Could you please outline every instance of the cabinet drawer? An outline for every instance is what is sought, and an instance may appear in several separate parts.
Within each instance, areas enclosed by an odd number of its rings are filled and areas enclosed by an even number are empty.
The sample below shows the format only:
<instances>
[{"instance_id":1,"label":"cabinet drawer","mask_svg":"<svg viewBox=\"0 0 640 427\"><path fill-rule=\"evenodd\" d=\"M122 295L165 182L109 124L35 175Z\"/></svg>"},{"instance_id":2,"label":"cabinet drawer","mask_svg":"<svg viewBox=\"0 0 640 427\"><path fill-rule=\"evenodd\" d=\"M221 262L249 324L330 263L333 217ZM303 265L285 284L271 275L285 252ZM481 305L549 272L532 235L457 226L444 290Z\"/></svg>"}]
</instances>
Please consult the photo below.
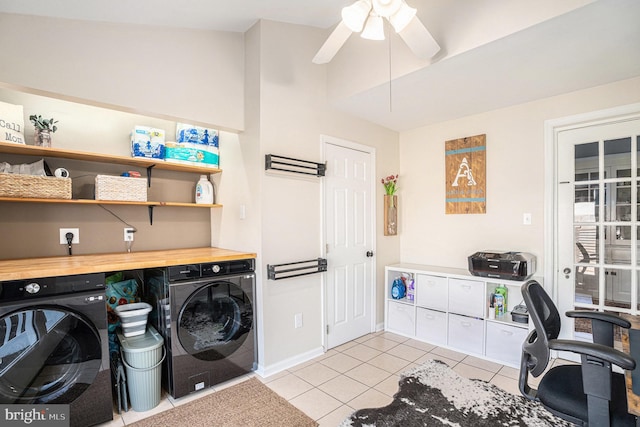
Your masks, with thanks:
<instances>
[{"instance_id":1,"label":"cabinet drawer","mask_svg":"<svg viewBox=\"0 0 640 427\"><path fill-rule=\"evenodd\" d=\"M418 274L416 282L416 304L419 306L442 311L447 311L447 278L443 277Z\"/></svg>"},{"instance_id":2,"label":"cabinet drawer","mask_svg":"<svg viewBox=\"0 0 640 427\"><path fill-rule=\"evenodd\" d=\"M453 313L483 318L486 310L484 286L484 282L459 279L449 279L448 288L448 311Z\"/></svg>"},{"instance_id":3,"label":"cabinet drawer","mask_svg":"<svg viewBox=\"0 0 640 427\"><path fill-rule=\"evenodd\" d=\"M528 329L513 326L496 322L487 322L486 339L486 348L485 355L489 357L513 366L518 366L520 362L522 345L526 338L528 333Z\"/></svg>"},{"instance_id":4,"label":"cabinet drawer","mask_svg":"<svg viewBox=\"0 0 640 427\"><path fill-rule=\"evenodd\" d=\"M416 338L433 344L446 345L447 341L447 320L446 313L418 307L416 315Z\"/></svg>"},{"instance_id":5,"label":"cabinet drawer","mask_svg":"<svg viewBox=\"0 0 640 427\"><path fill-rule=\"evenodd\" d=\"M484 330L484 320L452 314L448 314L448 346L465 352L479 354L483 354Z\"/></svg>"},{"instance_id":6,"label":"cabinet drawer","mask_svg":"<svg viewBox=\"0 0 640 427\"><path fill-rule=\"evenodd\" d=\"M415 308L411 305L401 303L392 301L388 301L388 311L387 330L391 332L396 332L405 335L414 336L415 332Z\"/></svg>"}]
</instances>

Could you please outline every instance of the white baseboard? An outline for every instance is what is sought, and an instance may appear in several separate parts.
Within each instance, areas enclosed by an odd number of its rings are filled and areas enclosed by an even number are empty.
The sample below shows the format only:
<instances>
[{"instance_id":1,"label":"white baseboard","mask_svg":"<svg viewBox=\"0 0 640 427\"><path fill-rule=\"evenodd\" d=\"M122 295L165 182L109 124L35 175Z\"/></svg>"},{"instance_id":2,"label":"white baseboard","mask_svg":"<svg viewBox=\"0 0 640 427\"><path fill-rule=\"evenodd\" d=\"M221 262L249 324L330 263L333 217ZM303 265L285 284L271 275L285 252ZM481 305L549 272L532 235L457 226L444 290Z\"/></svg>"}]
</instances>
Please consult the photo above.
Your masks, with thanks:
<instances>
[{"instance_id":1,"label":"white baseboard","mask_svg":"<svg viewBox=\"0 0 640 427\"><path fill-rule=\"evenodd\" d=\"M255 372L262 377L265 378L283 371L292 367L308 361L324 354L324 350L322 346L304 353L300 354L293 357L268 366L260 365L259 364Z\"/></svg>"}]
</instances>

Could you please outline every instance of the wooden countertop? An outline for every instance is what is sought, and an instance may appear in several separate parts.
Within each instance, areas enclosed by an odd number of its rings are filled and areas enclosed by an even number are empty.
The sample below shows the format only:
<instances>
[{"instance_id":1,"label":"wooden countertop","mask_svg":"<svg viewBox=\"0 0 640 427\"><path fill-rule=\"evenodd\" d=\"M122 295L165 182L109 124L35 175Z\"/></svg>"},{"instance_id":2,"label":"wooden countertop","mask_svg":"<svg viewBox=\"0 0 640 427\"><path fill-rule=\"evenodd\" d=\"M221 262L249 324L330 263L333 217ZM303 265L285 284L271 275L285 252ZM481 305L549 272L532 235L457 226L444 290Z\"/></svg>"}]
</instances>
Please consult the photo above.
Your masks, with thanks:
<instances>
[{"instance_id":1,"label":"wooden countertop","mask_svg":"<svg viewBox=\"0 0 640 427\"><path fill-rule=\"evenodd\" d=\"M10 260L0 260L0 281L59 276L78 274L132 270L143 268L164 267L174 265L226 261L250 258L255 258L257 254L217 248L191 248L187 249L180 249L101 254L18 259Z\"/></svg>"}]
</instances>

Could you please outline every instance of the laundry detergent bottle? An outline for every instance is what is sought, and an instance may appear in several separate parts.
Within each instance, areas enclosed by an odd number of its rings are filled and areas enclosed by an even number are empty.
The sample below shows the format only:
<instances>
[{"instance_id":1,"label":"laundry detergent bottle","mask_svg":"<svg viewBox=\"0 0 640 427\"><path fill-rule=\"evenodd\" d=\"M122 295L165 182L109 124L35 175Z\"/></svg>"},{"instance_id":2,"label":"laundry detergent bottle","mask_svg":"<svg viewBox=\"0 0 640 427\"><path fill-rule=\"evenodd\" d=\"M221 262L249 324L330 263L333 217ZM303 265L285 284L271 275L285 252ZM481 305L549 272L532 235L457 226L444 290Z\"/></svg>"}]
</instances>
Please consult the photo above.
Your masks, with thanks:
<instances>
[{"instance_id":1,"label":"laundry detergent bottle","mask_svg":"<svg viewBox=\"0 0 640 427\"><path fill-rule=\"evenodd\" d=\"M196 204L213 204L213 187L212 183L208 180L206 175L201 175L199 180L196 185L195 196L195 200Z\"/></svg>"}]
</instances>

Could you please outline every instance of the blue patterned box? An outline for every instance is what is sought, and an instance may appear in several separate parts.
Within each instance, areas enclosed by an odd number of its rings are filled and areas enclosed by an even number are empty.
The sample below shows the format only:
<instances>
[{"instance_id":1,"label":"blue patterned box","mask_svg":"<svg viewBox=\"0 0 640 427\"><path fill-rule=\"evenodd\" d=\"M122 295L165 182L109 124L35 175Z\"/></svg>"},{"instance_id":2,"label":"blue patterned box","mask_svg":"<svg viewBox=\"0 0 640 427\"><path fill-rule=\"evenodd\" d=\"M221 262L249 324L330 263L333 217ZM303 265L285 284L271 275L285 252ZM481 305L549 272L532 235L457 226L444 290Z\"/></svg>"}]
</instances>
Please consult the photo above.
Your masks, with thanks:
<instances>
[{"instance_id":1,"label":"blue patterned box","mask_svg":"<svg viewBox=\"0 0 640 427\"><path fill-rule=\"evenodd\" d=\"M191 143L212 146L218 148L219 146L219 136L217 130L181 123L177 123L176 130L176 141L180 143Z\"/></svg>"},{"instance_id":2,"label":"blue patterned box","mask_svg":"<svg viewBox=\"0 0 640 427\"><path fill-rule=\"evenodd\" d=\"M165 155L165 130L142 126L135 126L131 134L131 151L132 157L141 157L163 159Z\"/></svg>"}]
</instances>

